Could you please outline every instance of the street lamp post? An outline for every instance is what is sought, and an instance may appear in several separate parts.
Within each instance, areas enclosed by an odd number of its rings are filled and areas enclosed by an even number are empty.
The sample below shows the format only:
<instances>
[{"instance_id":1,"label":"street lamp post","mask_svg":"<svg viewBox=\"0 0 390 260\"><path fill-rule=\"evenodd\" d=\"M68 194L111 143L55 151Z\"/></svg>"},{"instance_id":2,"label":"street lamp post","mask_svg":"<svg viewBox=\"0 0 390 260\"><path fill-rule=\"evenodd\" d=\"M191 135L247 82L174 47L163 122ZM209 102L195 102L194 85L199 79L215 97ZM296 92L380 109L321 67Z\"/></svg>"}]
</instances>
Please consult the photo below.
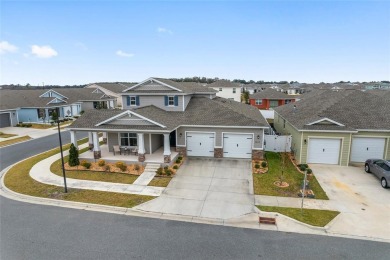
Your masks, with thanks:
<instances>
[{"instance_id":1,"label":"street lamp post","mask_svg":"<svg viewBox=\"0 0 390 260\"><path fill-rule=\"evenodd\" d=\"M64 188L66 194L67 192L66 176L65 174L64 161L62 145L62 142L60 128L60 123L58 119L57 121L58 131L60 147L61 157L62 165L62 169L64 181Z\"/></svg>"},{"instance_id":2,"label":"street lamp post","mask_svg":"<svg viewBox=\"0 0 390 260\"><path fill-rule=\"evenodd\" d=\"M301 212L303 211L303 207L304 199L306 191L307 174L307 170L305 170L304 173L304 180L302 190L302 195L301 208Z\"/></svg>"}]
</instances>

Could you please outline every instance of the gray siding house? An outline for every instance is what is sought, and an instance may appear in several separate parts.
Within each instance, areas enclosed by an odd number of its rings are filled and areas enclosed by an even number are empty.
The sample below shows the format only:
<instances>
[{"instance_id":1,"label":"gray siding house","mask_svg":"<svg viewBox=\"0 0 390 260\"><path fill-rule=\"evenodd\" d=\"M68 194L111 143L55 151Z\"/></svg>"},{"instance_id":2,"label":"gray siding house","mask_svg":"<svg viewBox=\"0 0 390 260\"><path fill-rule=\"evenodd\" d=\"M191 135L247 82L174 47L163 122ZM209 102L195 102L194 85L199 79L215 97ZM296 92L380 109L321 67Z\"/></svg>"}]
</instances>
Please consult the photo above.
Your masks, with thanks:
<instances>
[{"instance_id":1,"label":"gray siding house","mask_svg":"<svg viewBox=\"0 0 390 260\"><path fill-rule=\"evenodd\" d=\"M76 131L88 131L90 138L89 143L94 152L94 159L110 157L116 147L120 147L122 151L128 150L135 151L139 162L147 162L149 158L160 158L161 163L170 163L177 154L200 157L231 158L249 158L260 159L263 155L264 130L270 127L257 109L244 104L216 96L216 91L212 89L196 83L175 82L167 79L155 78L150 78L126 89L121 93L123 110L112 110L88 111L69 127L73 141ZM97 139L97 132L104 132L104 140L107 144L102 157L102 150Z\"/></svg>"}]
</instances>

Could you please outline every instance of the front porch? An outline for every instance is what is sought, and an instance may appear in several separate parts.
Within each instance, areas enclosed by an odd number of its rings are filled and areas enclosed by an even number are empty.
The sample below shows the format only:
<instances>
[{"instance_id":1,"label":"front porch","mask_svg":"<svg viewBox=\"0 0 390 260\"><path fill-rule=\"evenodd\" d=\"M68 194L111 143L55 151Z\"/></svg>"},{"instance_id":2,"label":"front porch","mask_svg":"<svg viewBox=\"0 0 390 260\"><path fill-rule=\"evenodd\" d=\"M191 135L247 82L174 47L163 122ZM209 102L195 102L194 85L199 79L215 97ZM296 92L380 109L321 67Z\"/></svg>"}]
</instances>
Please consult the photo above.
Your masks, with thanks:
<instances>
[{"instance_id":1,"label":"front porch","mask_svg":"<svg viewBox=\"0 0 390 260\"><path fill-rule=\"evenodd\" d=\"M116 153L114 156L114 153L110 151L108 146L109 145L105 144L100 146L101 155L101 159L105 160L107 162L114 162L121 161L125 163L139 163L139 159L138 155L131 154L131 155L121 153L123 154ZM164 161L164 147L161 147L152 153L148 153L144 155L145 159L144 163L149 163L166 164ZM80 160L85 160L90 161L99 160L94 158L94 151L87 151L87 152L80 154L79 157ZM172 146L171 151L171 162L175 161L179 155Z\"/></svg>"}]
</instances>

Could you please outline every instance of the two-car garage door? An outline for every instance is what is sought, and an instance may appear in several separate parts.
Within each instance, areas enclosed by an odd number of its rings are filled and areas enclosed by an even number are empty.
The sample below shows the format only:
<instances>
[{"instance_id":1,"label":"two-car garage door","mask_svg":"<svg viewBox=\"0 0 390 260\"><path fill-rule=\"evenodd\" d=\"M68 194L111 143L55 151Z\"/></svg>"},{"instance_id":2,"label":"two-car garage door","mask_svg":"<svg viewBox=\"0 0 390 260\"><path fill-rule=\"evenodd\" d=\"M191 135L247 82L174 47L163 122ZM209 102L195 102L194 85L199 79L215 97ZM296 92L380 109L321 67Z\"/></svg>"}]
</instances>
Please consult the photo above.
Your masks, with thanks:
<instances>
[{"instance_id":1,"label":"two-car garage door","mask_svg":"<svg viewBox=\"0 0 390 260\"><path fill-rule=\"evenodd\" d=\"M4 113L0 114L0 128L3 127L7 127L11 126L11 124L10 113Z\"/></svg>"},{"instance_id":2,"label":"two-car garage door","mask_svg":"<svg viewBox=\"0 0 390 260\"><path fill-rule=\"evenodd\" d=\"M252 154L252 148L253 134L241 134L225 133L222 135L223 153L223 158L251 158ZM214 157L215 137L215 133L193 132L187 132L186 136L187 144L187 155L189 156L210 157Z\"/></svg>"}]
</instances>

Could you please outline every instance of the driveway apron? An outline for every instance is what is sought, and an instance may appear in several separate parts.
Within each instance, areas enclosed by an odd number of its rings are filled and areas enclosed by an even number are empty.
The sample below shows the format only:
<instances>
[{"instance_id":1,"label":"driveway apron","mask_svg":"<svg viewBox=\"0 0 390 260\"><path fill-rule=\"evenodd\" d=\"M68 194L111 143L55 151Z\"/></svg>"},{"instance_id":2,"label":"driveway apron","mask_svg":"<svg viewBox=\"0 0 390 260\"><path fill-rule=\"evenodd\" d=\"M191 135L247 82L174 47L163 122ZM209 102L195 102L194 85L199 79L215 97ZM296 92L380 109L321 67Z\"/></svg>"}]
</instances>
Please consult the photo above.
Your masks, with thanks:
<instances>
[{"instance_id":1,"label":"driveway apron","mask_svg":"<svg viewBox=\"0 0 390 260\"><path fill-rule=\"evenodd\" d=\"M250 192L251 164L250 160L230 159L188 158L181 167L161 196L153 200L138 206L135 209L166 214L173 214L207 218L227 219L240 216L254 212L254 196Z\"/></svg>"}]
</instances>

